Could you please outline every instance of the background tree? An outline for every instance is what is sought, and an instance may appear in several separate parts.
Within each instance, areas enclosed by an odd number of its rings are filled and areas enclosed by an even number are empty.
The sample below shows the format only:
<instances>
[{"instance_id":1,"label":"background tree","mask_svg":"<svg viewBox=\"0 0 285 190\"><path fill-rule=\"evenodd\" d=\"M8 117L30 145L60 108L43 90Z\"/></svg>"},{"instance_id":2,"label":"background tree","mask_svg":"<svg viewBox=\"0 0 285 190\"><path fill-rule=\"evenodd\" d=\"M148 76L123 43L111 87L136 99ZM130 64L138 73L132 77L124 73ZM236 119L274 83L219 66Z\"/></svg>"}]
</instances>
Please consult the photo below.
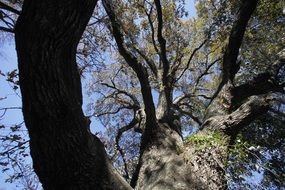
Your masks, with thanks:
<instances>
[{"instance_id":1,"label":"background tree","mask_svg":"<svg viewBox=\"0 0 285 190\"><path fill-rule=\"evenodd\" d=\"M89 132L88 127L93 116L97 117L105 127L109 137L101 138L112 161L132 187L139 189L164 189L168 188L181 189L220 189L241 187L254 170L262 174L262 184L271 187L284 187L283 141L284 101L284 46L282 40L282 29L284 22L281 2L269 1L248 1L197 1L197 18L188 20L183 1L148 1L144 0L132 1L103 1L103 5L99 4L91 18L95 2L86 2L81 8L76 4L81 1L65 2L35 2L25 1L16 29L16 42L19 61L20 83L23 99L23 111L30 138L31 152L34 162L34 168L45 188L50 189L66 188L73 189L91 189L95 187L103 189L126 189L131 188L114 170L100 140ZM98 99L97 104L89 104L89 115L86 119L81 110L82 100L79 74L91 80L89 92L92 97L95 91ZM195 133L183 140L183 136L194 131ZM278 138L278 143L270 143L274 137ZM260 143L260 134L266 140ZM85 34L79 40L86 25ZM75 57L77 51L77 58L77 69ZM266 119L260 118L265 113Z\"/></svg>"}]
</instances>

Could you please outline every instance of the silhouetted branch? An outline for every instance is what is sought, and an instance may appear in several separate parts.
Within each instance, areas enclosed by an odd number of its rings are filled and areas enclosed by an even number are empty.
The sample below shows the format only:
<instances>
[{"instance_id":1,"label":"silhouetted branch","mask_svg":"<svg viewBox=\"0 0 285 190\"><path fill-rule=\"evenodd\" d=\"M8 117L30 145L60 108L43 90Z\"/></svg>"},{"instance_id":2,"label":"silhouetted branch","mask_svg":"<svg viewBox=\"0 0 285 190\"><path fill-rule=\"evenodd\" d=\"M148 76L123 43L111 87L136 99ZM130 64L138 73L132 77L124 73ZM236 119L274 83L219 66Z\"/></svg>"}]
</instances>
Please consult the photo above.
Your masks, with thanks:
<instances>
[{"instance_id":1,"label":"silhouetted branch","mask_svg":"<svg viewBox=\"0 0 285 190\"><path fill-rule=\"evenodd\" d=\"M121 32L119 21L117 20L116 15L114 9L114 5L111 0L104 0L103 5L111 22L112 29L112 33L115 39L116 43L117 44L119 53L123 56L125 60L128 64L135 72L140 82L142 95L143 95L143 99L145 106L146 116L154 122L156 118L155 109L154 103L151 91L151 87L148 78L148 74L147 70L142 64L138 62L137 58L131 54L132 53L127 50L124 40L123 35Z\"/></svg>"},{"instance_id":2,"label":"silhouetted branch","mask_svg":"<svg viewBox=\"0 0 285 190\"><path fill-rule=\"evenodd\" d=\"M188 69L193 58L197 51L200 50L207 41L209 39L207 39L203 41L198 47L194 49L189 58L187 62L186 66L183 70L178 76L176 79L176 82L180 80L180 79ZM175 73L178 69L180 65L179 63L172 71L172 73Z\"/></svg>"},{"instance_id":3,"label":"silhouetted branch","mask_svg":"<svg viewBox=\"0 0 285 190\"><path fill-rule=\"evenodd\" d=\"M19 143L15 146L3 152L0 152L0 156L1 155L9 154L9 152L22 146L29 142L29 140Z\"/></svg>"},{"instance_id":4,"label":"silhouetted branch","mask_svg":"<svg viewBox=\"0 0 285 190\"><path fill-rule=\"evenodd\" d=\"M0 30L5 32L14 33L14 30L12 29L0 26Z\"/></svg>"},{"instance_id":5,"label":"silhouetted branch","mask_svg":"<svg viewBox=\"0 0 285 190\"><path fill-rule=\"evenodd\" d=\"M0 8L5 10L9 11L18 15L20 15L21 12L10 6L0 1Z\"/></svg>"},{"instance_id":6,"label":"silhouetted branch","mask_svg":"<svg viewBox=\"0 0 285 190\"><path fill-rule=\"evenodd\" d=\"M130 177L128 171L127 161L125 157L125 155L122 148L121 149L119 142L120 144L121 135L122 137L123 133L135 127L136 124L138 124L138 121L135 116L134 116L133 120L127 125L123 127L118 130L117 135L115 141L116 141L116 145L117 149L121 155L124 163L124 168L126 175L126 179L129 179ZM113 159L116 155L116 152L113 157Z\"/></svg>"}]
</instances>

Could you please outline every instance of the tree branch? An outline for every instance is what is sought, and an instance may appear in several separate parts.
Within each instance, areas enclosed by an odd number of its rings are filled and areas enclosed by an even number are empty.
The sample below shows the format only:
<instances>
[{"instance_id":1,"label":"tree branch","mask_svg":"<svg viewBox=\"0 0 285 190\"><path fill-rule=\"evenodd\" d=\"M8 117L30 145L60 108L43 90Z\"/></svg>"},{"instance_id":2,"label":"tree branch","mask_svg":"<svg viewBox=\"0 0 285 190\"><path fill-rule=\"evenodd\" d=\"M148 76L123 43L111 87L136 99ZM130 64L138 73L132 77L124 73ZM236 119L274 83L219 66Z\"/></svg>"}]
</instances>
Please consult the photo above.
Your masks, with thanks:
<instances>
[{"instance_id":1,"label":"tree branch","mask_svg":"<svg viewBox=\"0 0 285 190\"><path fill-rule=\"evenodd\" d=\"M189 58L187 62L186 66L183 70L178 77L177 77L175 82L179 81L184 74L188 69L193 58L197 51L200 50L207 41L209 39L207 39L203 41L198 47L194 49ZM173 67L172 74L173 76L175 73L178 69L180 65L181 64L177 64L177 65L174 69Z\"/></svg>"},{"instance_id":2,"label":"tree branch","mask_svg":"<svg viewBox=\"0 0 285 190\"><path fill-rule=\"evenodd\" d=\"M253 95L258 95L265 94L269 92L284 92L284 88L283 86L278 84L273 81L269 73L261 73L251 80L246 83L239 86L235 87L231 90L233 104L237 104L241 102L248 97L252 96Z\"/></svg>"},{"instance_id":3,"label":"tree branch","mask_svg":"<svg viewBox=\"0 0 285 190\"><path fill-rule=\"evenodd\" d=\"M19 143L15 146L3 152L0 152L0 156L1 155L9 154L9 152L22 146L29 142L29 140Z\"/></svg>"},{"instance_id":4,"label":"tree branch","mask_svg":"<svg viewBox=\"0 0 285 190\"><path fill-rule=\"evenodd\" d=\"M269 108L271 99L266 97L267 96L251 96L248 101L243 104L235 111L230 114L221 116L215 116L208 119L204 122L201 128L203 130L218 130L230 135L238 133L240 130L249 124L258 117L267 112Z\"/></svg>"},{"instance_id":5,"label":"tree branch","mask_svg":"<svg viewBox=\"0 0 285 190\"><path fill-rule=\"evenodd\" d=\"M135 96L123 90L117 88L114 82L112 80L113 86L106 83L102 83L100 84L110 88L114 89L119 93L123 94L127 96L133 101L135 107L136 106L137 106L139 110L140 106L139 102Z\"/></svg>"},{"instance_id":6,"label":"tree branch","mask_svg":"<svg viewBox=\"0 0 285 190\"><path fill-rule=\"evenodd\" d=\"M158 41L160 45L160 57L163 64L163 81L166 80L164 81L168 80L166 79L168 75L170 64L169 66L169 62L167 58L166 51L166 41L163 36L162 34L163 26L163 20L162 9L161 5L160 0L154 0L155 5L156 7L158 22L157 35Z\"/></svg>"},{"instance_id":7,"label":"tree branch","mask_svg":"<svg viewBox=\"0 0 285 190\"><path fill-rule=\"evenodd\" d=\"M8 5L0 1L0 8L5 10L9 11L18 15L20 15L21 12L17 10L12 7L11 7Z\"/></svg>"},{"instance_id":8,"label":"tree branch","mask_svg":"<svg viewBox=\"0 0 285 190\"><path fill-rule=\"evenodd\" d=\"M126 175L126 179L129 179L130 177L128 172L128 168L127 163L123 150L120 146L120 140L123 133L135 127L136 124L138 124L138 121L135 116L134 116L133 120L127 125L123 127L118 130L117 135L115 141L116 141L116 145L117 149L121 155L124 163L124 168Z\"/></svg>"},{"instance_id":9,"label":"tree branch","mask_svg":"<svg viewBox=\"0 0 285 190\"><path fill-rule=\"evenodd\" d=\"M148 74L147 70L143 65L138 62L137 58L132 55L126 48L126 46L124 42L123 35L121 32L119 21L117 20L113 5L113 3L109 0L104 0L103 5L106 11L111 22L112 30L113 35L117 44L119 53L123 56L125 60L128 64L135 72L140 82L142 95L143 95L144 104L145 104L146 115L151 121L155 122L156 118L155 112L155 108L152 95L151 90L150 84L148 78Z\"/></svg>"},{"instance_id":10,"label":"tree branch","mask_svg":"<svg viewBox=\"0 0 285 190\"><path fill-rule=\"evenodd\" d=\"M153 46L157 54L159 55L159 51L155 41L155 32L153 24L151 17L152 9L153 11L153 7L150 3L151 9L150 7L150 12L148 13L146 9L143 7L144 10L146 15L147 15L148 20L150 25L151 31L151 35Z\"/></svg>"},{"instance_id":11,"label":"tree branch","mask_svg":"<svg viewBox=\"0 0 285 190\"><path fill-rule=\"evenodd\" d=\"M157 68L154 62L146 56L143 52L138 49L139 48L134 47L134 48L137 52L145 61L150 68L152 72L155 76L157 79L158 73Z\"/></svg>"},{"instance_id":12,"label":"tree branch","mask_svg":"<svg viewBox=\"0 0 285 190\"><path fill-rule=\"evenodd\" d=\"M257 5L258 0L254 0L246 1L248 0L243 0L242 3L238 16L238 17L233 26L231 31L226 49L226 50L223 57L222 67L223 75L223 79L226 83L229 80L233 80L235 76L239 69L240 63L237 62L237 59L244 35L249 20Z\"/></svg>"},{"instance_id":13,"label":"tree branch","mask_svg":"<svg viewBox=\"0 0 285 190\"><path fill-rule=\"evenodd\" d=\"M222 79L216 91L212 97L210 104L212 103L212 102L217 96L220 92L223 87L229 80L232 81L239 70L240 68L240 62L236 62L239 54L239 50L241 46L245 31L249 20L257 5L258 0L253 0L249 1L243 0L242 3L237 19L232 27L225 53L224 53L222 65Z\"/></svg>"},{"instance_id":14,"label":"tree branch","mask_svg":"<svg viewBox=\"0 0 285 190\"><path fill-rule=\"evenodd\" d=\"M14 34L15 33L13 29L8 28L0 26L0 30L6 32L13 33Z\"/></svg>"},{"instance_id":15,"label":"tree branch","mask_svg":"<svg viewBox=\"0 0 285 190\"><path fill-rule=\"evenodd\" d=\"M242 84L231 89L232 98L233 104L237 104L241 102L245 99L253 95L258 95L265 94L269 92L279 92L283 93L285 92L283 83L278 83L277 78L278 73L281 67L285 66L285 51L283 50L278 54L279 58L276 62L275 62L268 68L266 72L258 74L258 75L251 80L246 82L247 83Z\"/></svg>"},{"instance_id":16,"label":"tree branch","mask_svg":"<svg viewBox=\"0 0 285 190\"><path fill-rule=\"evenodd\" d=\"M205 71L198 76L195 82L194 88L196 88L198 85L202 77L203 77L208 74L209 69L216 63L220 60L222 59L219 58L215 60L206 67Z\"/></svg>"},{"instance_id":17,"label":"tree branch","mask_svg":"<svg viewBox=\"0 0 285 190\"><path fill-rule=\"evenodd\" d=\"M194 116L191 112L184 110L178 106L174 106L174 108L182 114L187 115L188 116L200 126L202 125L202 123L198 117Z\"/></svg>"},{"instance_id":18,"label":"tree branch","mask_svg":"<svg viewBox=\"0 0 285 190\"><path fill-rule=\"evenodd\" d=\"M122 106L118 108L114 111L108 111L98 114L92 114L97 117L98 117L109 114L109 115L118 113L119 112L124 109L134 109L131 107L126 106ZM89 115L88 117L90 117Z\"/></svg>"}]
</instances>

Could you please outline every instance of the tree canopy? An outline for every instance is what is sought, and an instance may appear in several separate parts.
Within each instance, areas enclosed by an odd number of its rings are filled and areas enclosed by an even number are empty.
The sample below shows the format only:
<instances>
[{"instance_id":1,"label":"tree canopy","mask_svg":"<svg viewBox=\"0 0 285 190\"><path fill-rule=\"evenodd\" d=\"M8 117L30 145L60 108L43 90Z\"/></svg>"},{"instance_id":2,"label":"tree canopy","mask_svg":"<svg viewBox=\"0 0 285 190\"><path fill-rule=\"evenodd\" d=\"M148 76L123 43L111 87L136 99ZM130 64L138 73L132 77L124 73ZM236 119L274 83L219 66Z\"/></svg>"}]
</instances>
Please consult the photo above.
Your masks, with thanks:
<instances>
[{"instance_id":1,"label":"tree canopy","mask_svg":"<svg viewBox=\"0 0 285 190\"><path fill-rule=\"evenodd\" d=\"M31 0L19 1L2 0L0 4L0 29L2 42L15 36L19 64L19 68L6 73L0 71L1 77L5 77L17 94L20 86L23 105L24 123L8 126L5 122L5 113L12 109L20 108L1 107L1 130L10 130L0 137L3 145L0 153L2 170L12 175L7 181L27 180L24 188L38 189L32 167L24 160L29 154L26 148L30 145L34 169L45 189L91 189L97 187L101 189L163 189L167 188L178 189L244 189L277 189L285 187L284 111L285 75L284 29L285 27L284 2L272 0L233 1L215 0L195 0L196 17L189 17L189 8L184 0L152 0L117 1L108 0L83 2L79 0L58 2L52 0L39 2ZM89 98L84 115L82 111L82 96L80 79L85 82L83 88ZM30 139L24 138L27 133L20 133L27 127ZM17 166L20 170L11 170Z\"/></svg>"}]
</instances>

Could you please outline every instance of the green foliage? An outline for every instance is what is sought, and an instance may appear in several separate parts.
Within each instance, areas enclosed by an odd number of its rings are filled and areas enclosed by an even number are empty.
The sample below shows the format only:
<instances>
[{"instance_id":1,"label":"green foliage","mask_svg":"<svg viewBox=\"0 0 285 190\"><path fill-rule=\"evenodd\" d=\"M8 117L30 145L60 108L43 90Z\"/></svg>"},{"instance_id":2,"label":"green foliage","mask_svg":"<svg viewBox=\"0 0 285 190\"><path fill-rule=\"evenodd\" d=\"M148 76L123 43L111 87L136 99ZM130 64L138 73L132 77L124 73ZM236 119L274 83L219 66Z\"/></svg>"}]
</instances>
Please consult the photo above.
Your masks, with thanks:
<instances>
[{"instance_id":1,"label":"green foliage","mask_svg":"<svg viewBox=\"0 0 285 190\"><path fill-rule=\"evenodd\" d=\"M231 158L228 162L228 164L232 164L232 162L239 162L246 161L244 160L248 157L248 153L247 150L250 146L249 142L245 140L241 134L238 134L233 145L231 145L229 149L229 153Z\"/></svg>"},{"instance_id":2,"label":"green foliage","mask_svg":"<svg viewBox=\"0 0 285 190\"><path fill-rule=\"evenodd\" d=\"M222 136L220 132L210 132L206 134L195 134L191 135L188 137L186 137L185 142L186 144L190 144L194 145L197 151L202 150L208 148L210 149L212 147L219 147L225 149L226 149L227 143L228 143L228 139L223 136Z\"/></svg>"}]
</instances>

